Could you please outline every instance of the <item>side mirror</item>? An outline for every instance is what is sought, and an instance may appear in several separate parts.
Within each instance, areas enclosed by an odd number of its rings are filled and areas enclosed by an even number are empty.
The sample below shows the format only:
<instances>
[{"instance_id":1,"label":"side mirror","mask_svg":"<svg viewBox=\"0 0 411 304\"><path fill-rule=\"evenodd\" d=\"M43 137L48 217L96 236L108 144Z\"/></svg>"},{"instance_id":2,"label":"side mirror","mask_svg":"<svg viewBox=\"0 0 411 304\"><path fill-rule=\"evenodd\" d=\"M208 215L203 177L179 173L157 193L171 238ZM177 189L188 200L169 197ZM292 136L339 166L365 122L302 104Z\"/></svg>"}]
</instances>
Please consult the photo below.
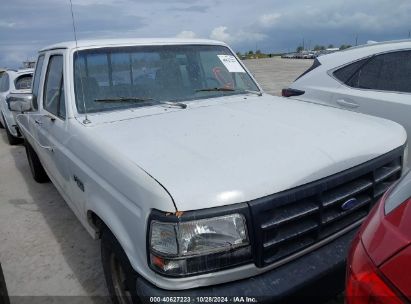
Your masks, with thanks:
<instances>
[{"instance_id":1,"label":"side mirror","mask_svg":"<svg viewBox=\"0 0 411 304\"><path fill-rule=\"evenodd\" d=\"M6 97L6 101L8 105L9 110L17 112L28 112L33 110L33 105L32 103L33 99L33 95L29 93L11 93Z\"/></svg>"}]
</instances>

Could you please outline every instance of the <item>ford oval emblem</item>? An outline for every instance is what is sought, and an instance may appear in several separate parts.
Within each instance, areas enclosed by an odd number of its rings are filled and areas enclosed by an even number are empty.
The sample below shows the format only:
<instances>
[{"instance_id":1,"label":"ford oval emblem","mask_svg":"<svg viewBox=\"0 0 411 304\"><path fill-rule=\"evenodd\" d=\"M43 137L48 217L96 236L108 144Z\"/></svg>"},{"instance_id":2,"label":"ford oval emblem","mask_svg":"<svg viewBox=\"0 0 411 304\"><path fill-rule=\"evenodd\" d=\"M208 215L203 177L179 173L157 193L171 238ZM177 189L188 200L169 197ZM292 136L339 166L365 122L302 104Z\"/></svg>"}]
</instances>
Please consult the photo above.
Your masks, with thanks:
<instances>
[{"instance_id":1,"label":"ford oval emblem","mask_svg":"<svg viewBox=\"0 0 411 304\"><path fill-rule=\"evenodd\" d=\"M349 210L356 206L357 204L358 206L359 201L355 198L350 198L341 205L341 209L345 211Z\"/></svg>"}]
</instances>

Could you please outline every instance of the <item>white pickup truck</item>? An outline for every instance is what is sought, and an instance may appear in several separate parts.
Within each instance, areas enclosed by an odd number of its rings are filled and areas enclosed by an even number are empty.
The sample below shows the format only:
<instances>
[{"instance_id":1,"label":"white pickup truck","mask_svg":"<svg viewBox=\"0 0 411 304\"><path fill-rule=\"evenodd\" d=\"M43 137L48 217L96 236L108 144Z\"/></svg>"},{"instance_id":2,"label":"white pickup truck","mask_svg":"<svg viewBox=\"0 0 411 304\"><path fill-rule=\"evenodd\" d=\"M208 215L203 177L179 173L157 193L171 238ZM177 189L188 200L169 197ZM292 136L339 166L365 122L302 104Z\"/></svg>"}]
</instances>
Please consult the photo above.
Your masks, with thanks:
<instances>
[{"instance_id":1,"label":"white pickup truck","mask_svg":"<svg viewBox=\"0 0 411 304\"><path fill-rule=\"evenodd\" d=\"M50 46L39 51L31 95L12 95L8 100L10 109L22 113L17 116L18 126L25 139L25 147L34 179L39 182L51 180L93 238L101 238L102 262L110 295L115 303L140 302L169 302L175 299L194 302L226 300L228 296L252 296L261 301L281 301L290 296L324 296L333 294L343 289L346 250L357 228L384 191L401 176L404 166L405 131L401 126L391 121L333 108L265 94L231 49L224 43L206 40L156 39L70 41Z\"/></svg>"}]
</instances>

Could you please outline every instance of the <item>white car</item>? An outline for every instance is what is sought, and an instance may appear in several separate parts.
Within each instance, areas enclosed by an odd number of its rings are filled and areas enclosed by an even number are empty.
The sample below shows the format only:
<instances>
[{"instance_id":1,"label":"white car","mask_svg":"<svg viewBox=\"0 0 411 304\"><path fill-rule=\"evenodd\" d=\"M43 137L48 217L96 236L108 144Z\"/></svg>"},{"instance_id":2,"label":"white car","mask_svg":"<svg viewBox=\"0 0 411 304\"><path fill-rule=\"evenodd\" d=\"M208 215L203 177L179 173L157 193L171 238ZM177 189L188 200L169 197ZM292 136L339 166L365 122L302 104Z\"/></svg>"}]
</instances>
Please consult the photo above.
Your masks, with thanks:
<instances>
[{"instance_id":1,"label":"white car","mask_svg":"<svg viewBox=\"0 0 411 304\"><path fill-rule=\"evenodd\" d=\"M330 296L343 290L346 251L357 229L373 205L402 174L406 133L400 125L387 120L265 94L232 50L223 42L188 39L123 39L68 42L46 47L40 51L35 72L32 95L9 96L9 108L22 113L17 115L18 126L23 134L30 167L35 181L44 182L48 176L93 238L101 238L102 261L108 289L115 303L141 299L150 302L229 302L228 296L245 297L284 303L286 297L310 297L315 303L319 296Z\"/></svg>"},{"instance_id":2,"label":"white car","mask_svg":"<svg viewBox=\"0 0 411 304\"><path fill-rule=\"evenodd\" d=\"M286 89L283 90L283 96L290 97L301 100L328 105L390 119L403 125L407 131L408 135L411 135L411 40L395 41L370 44L352 48L333 54L318 57L310 68Z\"/></svg>"},{"instance_id":3,"label":"white car","mask_svg":"<svg viewBox=\"0 0 411 304\"><path fill-rule=\"evenodd\" d=\"M14 115L9 109L7 105L7 96L12 92L26 92L31 89L31 85L32 79L33 69L24 69L20 70L7 70L1 73L0 74L0 127L5 128L9 144L13 145L17 144L21 142L21 135L19 131L16 127L16 123Z\"/></svg>"}]
</instances>

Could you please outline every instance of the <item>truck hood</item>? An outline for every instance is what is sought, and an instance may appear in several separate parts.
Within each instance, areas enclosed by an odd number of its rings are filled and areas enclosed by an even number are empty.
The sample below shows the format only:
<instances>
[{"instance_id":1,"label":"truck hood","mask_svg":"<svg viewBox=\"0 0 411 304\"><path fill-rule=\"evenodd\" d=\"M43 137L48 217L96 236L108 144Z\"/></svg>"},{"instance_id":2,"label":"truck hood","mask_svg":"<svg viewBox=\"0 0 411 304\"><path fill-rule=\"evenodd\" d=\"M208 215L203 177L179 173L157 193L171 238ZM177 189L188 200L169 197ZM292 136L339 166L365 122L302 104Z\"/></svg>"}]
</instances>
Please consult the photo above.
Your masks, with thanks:
<instances>
[{"instance_id":1,"label":"truck hood","mask_svg":"<svg viewBox=\"0 0 411 304\"><path fill-rule=\"evenodd\" d=\"M114 155L142 168L168 190L174 201L178 210L185 211L219 206L248 201L285 190L323 178L365 162L405 144L406 134L401 126L391 121L333 108L267 95L260 96L234 96L190 103L186 109L172 109L148 115L139 115L138 110L130 111L122 118L120 113L106 114L90 119L94 122L86 128L89 135L102 141L112 149Z\"/></svg>"}]
</instances>

